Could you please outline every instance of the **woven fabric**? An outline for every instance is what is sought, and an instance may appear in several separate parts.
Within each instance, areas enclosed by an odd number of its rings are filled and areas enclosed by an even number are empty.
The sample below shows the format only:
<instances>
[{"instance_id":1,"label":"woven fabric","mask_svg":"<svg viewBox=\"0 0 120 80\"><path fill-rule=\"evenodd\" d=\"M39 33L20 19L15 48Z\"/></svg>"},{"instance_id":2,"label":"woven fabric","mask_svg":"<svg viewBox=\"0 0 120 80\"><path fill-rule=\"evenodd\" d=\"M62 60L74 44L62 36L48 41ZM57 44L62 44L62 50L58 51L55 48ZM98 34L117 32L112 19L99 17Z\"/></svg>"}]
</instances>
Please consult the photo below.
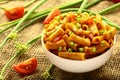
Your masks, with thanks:
<instances>
[{"instance_id":1,"label":"woven fabric","mask_svg":"<svg viewBox=\"0 0 120 80\"><path fill-rule=\"evenodd\" d=\"M29 49L29 50L20 56L15 59L9 66L6 70L4 74L4 76L5 80L42 80L41 75L49 66L51 63L44 53L44 52L43 48L42 50L41 41L39 40L33 44ZM117 35L117 40L115 46L115 48L111 57L106 63L106 64L101 67L98 69L90 72L84 73L72 73L66 72L56 67L51 71L51 76L52 76L54 80L120 80L120 42L120 32L118 32ZM28 76L22 76L15 72L12 67L14 65L31 57L36 57L38 61L38 66L36 71L32 74ZM24 43L33 38L41 33L43 28L42 21L43 20L38 20L38 22L36 22L23 30L19 32L19 37L17 41L23 43ZM14 41L8 41L2 49L0 49L0 70L6 63L15 53ZM35 11L40 11L48 8L57 6L62 4L67 3L74 1L75 0L48 0L47 2L40 7ZM112 21L120 25L120 8L118 8L114 10L103 15ZM107 0L103 1L102 1L96 5L95 5L92 7L88 9L95 12L98 12L104 9L109 6L115 4L109 0L110 1ZM29 1L27 0L20 0L17 1L10 1L7 3L0 3L0 6L8 8L11 7L19 6L24 5ZM6 22L8 21L6 17L4 15L4 11L2 10L0 10L0 23ZM0 35L0 43L3 41L8 34L13 28L10 29L1 34ZM26 9L27 10L31 9L32 6L36 5L37 2L36 2ZM4 27L0 27L0 30L4 28L5 26Z\"/></svg>"}]
</instances>

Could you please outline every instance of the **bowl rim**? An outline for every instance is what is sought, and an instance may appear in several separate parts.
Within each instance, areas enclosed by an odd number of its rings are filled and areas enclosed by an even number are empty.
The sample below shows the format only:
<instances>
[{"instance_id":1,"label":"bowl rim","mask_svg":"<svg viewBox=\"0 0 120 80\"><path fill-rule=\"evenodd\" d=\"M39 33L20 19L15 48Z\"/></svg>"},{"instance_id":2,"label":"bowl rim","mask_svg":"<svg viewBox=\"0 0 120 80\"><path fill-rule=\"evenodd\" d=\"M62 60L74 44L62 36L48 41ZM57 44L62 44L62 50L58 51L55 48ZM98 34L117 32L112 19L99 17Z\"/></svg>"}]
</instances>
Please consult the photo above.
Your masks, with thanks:
<instances>
[{"instance_id":1,"label":"bowl rim","mask_svg":"<svg viewBox=\"0 0 120 80\"><path fill-rule=\"evenodd\" d=\"M97 56L83 60L74 60L60 57L54 54L47 49L44 44L44 39L43 41L44 37L44 33L45 34L44 32L41 39L42 45L42 46L45 50L46 51L47 51L54 56L58 58L71 61L78 62L82 62L95 59L100 57L106 54L107 54L107 52L111 50L114 46L116 41L116 35L114 35L114 43L111 48L106 51L103 53Z\"/></svg>"}]
</instances>

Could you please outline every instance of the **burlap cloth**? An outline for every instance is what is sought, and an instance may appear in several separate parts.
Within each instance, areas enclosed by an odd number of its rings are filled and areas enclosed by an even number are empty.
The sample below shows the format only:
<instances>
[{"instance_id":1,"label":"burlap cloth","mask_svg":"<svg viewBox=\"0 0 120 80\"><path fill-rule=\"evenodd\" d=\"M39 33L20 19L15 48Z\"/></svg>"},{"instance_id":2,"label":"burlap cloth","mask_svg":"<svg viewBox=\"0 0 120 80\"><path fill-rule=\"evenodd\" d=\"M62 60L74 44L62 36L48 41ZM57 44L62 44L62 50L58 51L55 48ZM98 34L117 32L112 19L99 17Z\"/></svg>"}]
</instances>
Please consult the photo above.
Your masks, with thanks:
<instances>
[{"instance_id":1,"label":"burlap cloth","mask_svg":"<svg viewBox=\"0 0 120 80\"><path fill-rule=\"evenodd\" d=\"M44 51L41 46L40 40L36 42L35 42L26 53L22 54L21 56L16 58L10 65L6 70L4 75L5 79L6 80L40 80L42 79L40 76L45 70L51 64L47 57L45 56ZM86 73L72 73L66 72L62 70L61 70L56 67L52 70L51 75L55 80L120 80L120 43L120 32L118 32L117 35L117 41L115 45L115 50L114 48L113 53L110 59L110 60L106 61L108 62L100 68L96 70ZM13 70L12 65L17 64L17 63L25 60L31 57L35 57L34 56L36 57L38 61L38 65L37 69L32 75L26 76L21 76ZM18 41L24 43L28 41L28 40L33 38L41 33L42 29L43 26L41 21L39 21L34 24L26 28L20 32L19 33L19 37ZM7 42L7 44L1 49L0 50L0 70L6 62L10 59L15 52L15 48L12 46L14 45L13 42ZM48 0L47 3L43 4L39 9L36 10L38 11L59 5L65 3L71 2L75 0ZM120 25L120 8L116 9L111 12L104 15L105 16L112 21ZM113 4L111 1L103 1L99 3L91 8L89 9L96 12L98 12L103 9L104 9L109 6ZM23 5L27 3L29 1L21 0L13 0L15 1L11 1L8 3L3 3L5 4L0 3L0 6L8 8L10 7L14 7L19 5ZM1 9L0 11L0 23L6 22L8 21L6 17L5 18L4 13ZM2 34L0 34L0 44L3 40L7 35L10 31L12 29L8 30ZM35 3L26 9L29 9L37 3L37 2ZM0 27L0 29L4 28L5 27ZM89 68L89 65L88 66Z\"/></svg>"}]
</instances>

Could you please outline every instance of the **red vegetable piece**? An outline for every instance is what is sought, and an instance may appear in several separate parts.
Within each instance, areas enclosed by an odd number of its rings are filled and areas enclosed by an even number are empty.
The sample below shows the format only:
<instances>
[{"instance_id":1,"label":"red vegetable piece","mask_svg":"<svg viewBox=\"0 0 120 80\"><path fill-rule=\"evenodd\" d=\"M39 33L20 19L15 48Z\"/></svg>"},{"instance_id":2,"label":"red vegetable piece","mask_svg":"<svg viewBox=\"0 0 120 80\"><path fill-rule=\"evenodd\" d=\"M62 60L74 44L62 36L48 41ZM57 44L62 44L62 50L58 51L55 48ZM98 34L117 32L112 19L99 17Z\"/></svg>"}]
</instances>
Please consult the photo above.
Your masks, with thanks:
<instances>
[{"instance_id":1,"label":"red vegetable piece","mask_svg":"<svg viewBox=\"0 0 120 80\"><path fill-rule=\"evenodd\" d=\"M111 0L116 3L120 2L120 0Z\"/></svg>"},{"instance_id":2,"label":"red vegetable piece","mask_svg":"<svg viewBox=\"0 0 120 80\"><path fill-rule=\"evenodd\" d=\"M62 35L58 36L57 38L55 38L53 42L55 43L62 39Z\"/></svg>"},{"instance_id":3,"label":"red vegetable piece","mask_svg":"<svg viewBox=\"0 0 120 80\"><path fill-rule=\"evenodd\" d=\"M43 22L44 24L48 24L54 17L60 15L60 10L56 8L52 10L48 15Z\"/></svg>"},{"instance_id":4,"label":"red vegetable piece","mask_svg":"<svg viewBox=\"0 0 120 80\"><path fill-rule=\"evenodd\" d=\"M87 22L88 25L92 25L93 23L93 19L91 18L89 18Z\"/></svg>"},{"instance_id":5,"label":"red vegetable piece","mask_svg":"<svg viewBox=\"0 0 120 80\"><path fill-rule=\"evenodd\" d=\"M20 18L24 16L24 7L14 7L16 8L5 9L5 13L6 17L10 20L14 20Z\"/></svg>"},{"instance_id":6,"label":"red vegetable piece","mask_svg":"<svg viewBox=\"0 0 120 80\"><path fill-rule=\"evenodd\" d=\"M37 59L35 58L31 58L27 60L18 64L13 66L14 70L20 74L23 75L27 75L31 74L36 70L37 66Z\"/></svg>"}]
</instances>

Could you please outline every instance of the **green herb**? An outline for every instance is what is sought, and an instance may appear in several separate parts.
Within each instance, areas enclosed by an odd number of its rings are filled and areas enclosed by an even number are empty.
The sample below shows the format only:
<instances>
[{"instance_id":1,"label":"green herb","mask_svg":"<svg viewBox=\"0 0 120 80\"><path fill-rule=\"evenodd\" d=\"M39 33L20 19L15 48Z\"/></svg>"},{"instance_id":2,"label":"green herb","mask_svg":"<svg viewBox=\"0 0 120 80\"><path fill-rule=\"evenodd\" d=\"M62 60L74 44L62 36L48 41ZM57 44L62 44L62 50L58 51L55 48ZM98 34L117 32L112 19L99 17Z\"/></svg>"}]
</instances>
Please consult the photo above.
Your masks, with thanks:
<instances>
[{"instance_id":1,"label":"green herb","mask_svg":"<svg viewBox=\"0 0 120 80\"><path fill-rule=\"evenodd\" d=\"M59 47L58 50L59 52L62 51L62 47Z\"/></svg>"},{"instance_id":2,"label":"green herb","mask_svg":"<svg viewBox=\"0 0 120 80\"><path fill-rule=\"evenodd\" d=\"M116 3L116 4L111 5L113 6L108 7L98 13L102 15L113 10L115 10L115 9L120 7L120 3Z\"/></svg>"},{"instance_id":3,"label":"green herb","mask_svg":"<svg viewBox=\"0 0 120 80\"><path fill-rule=\"evenodd\" d=\"M97 49L94 47L92 47L92 52L96 52Z\"/></svg>"},{"instance_id":4,"label":"green herb","mask_svg":"<svg viewBox=\"0 0 120 80\"><path fill-rule=\"evenodd\" d=\"M71 47L72 46L75 46L75 43L74 42L70 42Z\"/></svg>"},{"instance_id":5,"label":"green herb","mask_svg":"<svg viewBox=\"0 0 120 80\"><path fill-rule=\"evenodd\" d=\"M44 73L42 73L41 77L45 79L46 80L51 80L52 78L50 75L50 71L55 67L52 63L48 68L49 69L46 69Z\"/></svg>"},{"instance_id":6,"label":"green herb","mask_svg":"<svg viewBox=\"0 0 120 80\"><path fill-rule=\"evenodd\" d=\"M82 52L80 53L84 52L84 48L78 48L79 52Z\"/></svg>"},{"instance_id":7,"label":"green herb","mask_svg":"<svg viewBox=\"0 0 120 80\"><path fill-rule=\"evenodd\" d=\"M69 47L68 52L72 52L74 50L70 48Z\"/></svg>"},{"instance_id":8,"label":"green herb","mask_svg":"<svg viewBox=\"0 0 120 80\"><path fill-rule=\"evenodd\" d=\"M47 1L45 0L41 0L38 4L31 9L20 21L16 26L10 33L4 40L0 45L0 47L1 49L4 45L9 39L9 37L10 39L12 34L17 32L17 28L18 30L19 28L22 24L28 17L33 11L34 11L41 5L45 2ZM14 37L15 36L11 37L14 38Z\"/></svg>"},{"instance_id":9,"label":"green herb","mask_svg":"<svg viewBox=\"0 0 120 80\"><path fill-rule=\"evenodd\" d=\"M69 34L70 35L74 33L70 31Z\"/></svg>"}]
</instances>

